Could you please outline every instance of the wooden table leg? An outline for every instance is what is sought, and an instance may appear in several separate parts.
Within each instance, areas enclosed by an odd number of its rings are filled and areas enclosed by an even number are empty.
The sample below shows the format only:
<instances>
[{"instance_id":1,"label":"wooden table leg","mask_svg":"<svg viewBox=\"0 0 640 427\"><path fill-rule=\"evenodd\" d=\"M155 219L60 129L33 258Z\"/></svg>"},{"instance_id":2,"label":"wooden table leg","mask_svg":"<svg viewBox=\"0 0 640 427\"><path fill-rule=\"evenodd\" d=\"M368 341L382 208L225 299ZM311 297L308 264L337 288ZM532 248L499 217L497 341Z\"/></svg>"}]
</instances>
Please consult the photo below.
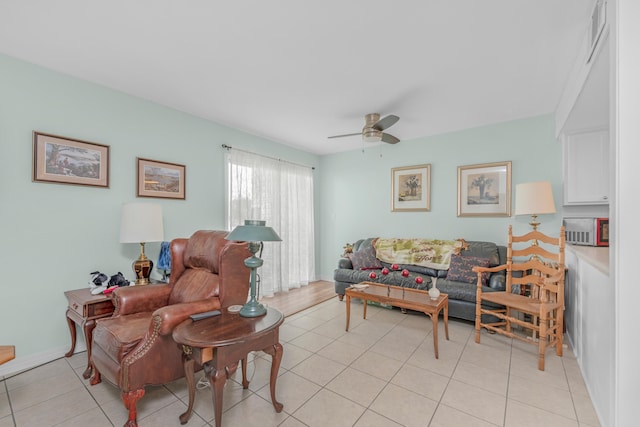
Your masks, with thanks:
<instances>
[{"instance_id":1,"label":"wooden table leg","mask_svg":"<svg viewBox=\"0 0 640 427\"><path fill-rule=\"evenodd\" d=\"M263 350L266 353L272 355L272 362L270 374L270 391L272 403L276 412L279 413L283 410L283 404L277 401L275 393L277 377L278 372L282 357L283 352L283 348L280 343L276 343L271 347L269 347Z\"/></svg>"},{"instance_id":2,"label":"wooden table leg","mask_svg":"<svg viewBox=\"0 0 640 427\"><path fill-rule=\"evenodd\" d=\"M433 332L434 348L435 358L437 359L439 358L438 345L438 313L437 312L429 315L431 318L433 326Z\"/></svg>"},{"instance_id":3,"label":"wooden table leg","mask_svg":"<svg viewBox=\"0 0 640 427\"><path fill-rule=\"evenodd\" d=\"M91 376L92 370L92 362L91 358L92 354L92 333L96 325L95 320L88 320L84 326L84 332L87 350L87 367L83 373L83 378L87 379Z\"/></svg>"},{"instance_id":4,"label":"wooden table leg","mask_svg":"<svg viewBox=\"0 0 640 427\"><path fill-rule=\"evenodd\" d=\"M363 307L363 319L366 319L367 309L367 300L363 298L362 297Z\"/></svg>"},{"instance_id":5,"label":"wooden table leg","mask_svg":"<svg viewBox=\"0 0 640 427\"><path fill-rule=\"evenodd\" d=\"M448 323L448 301L447 303L444 307L444 322L446 339L449 340Z\"/></svg>"},{"instance_id":6,"label":"wooden table leg","mask_svg":"<svg viewBox=\"0 0 640 427\"><path fill-rule=\"evenodd\" d=\"M247 379L247 357L246 357L241 360L242 379L242 383L243 389L248 389L249 383Z\"/></svg>"},{"instance_id":7,"label":"wooden table leg","mask_svg":"<svg viewBox=\"0 0 640 427\"><path fill-rule=\"evenodd\" d=\"M224 368L218 369L206 363L205 366L205 371L209 377L212 390L212 398L214 407L215 425L217 427L221 427L222 423L221 423L223 403L223 392L225 383L227 378L226 371Z\"/></svg>"},{"instance_id":8,"label":"wooden table leg","mask_svg":"<svg viewBox=\"0 0 640 427\"><path fill-rule=\"evenodd\" d=\"M188 394L189 398L187 411L180 415L179 419L181 424L186 424L190 418L193 408L195 396L194 364L195 363L192 357L192 352L191 348L187 346L183 346L183 352L182 357L185 376L187 382L188 388Z\"/></svg>"},{"instance_id":9,"label":"wooden table leg","mask_svg":"<svg viewBox=\"0 0 640 427\"><path fill-rule=\"evenodd\" d=\"M349 329L350 318L350 314L351 298L349 294L347 294L346 297L346 329L347 333Z\"/></svg>"},{"instance_id":10,"label":"wooden table leg","mask_svg":"<svg viewBox=\"0 0 640 427\"><path fill-rule=\"evenodd\" d=\"M71 357L73 354L75 349L76 343L76 326L74 321L68 315L70 310L67 310L67 314L66 317L71 336L71 347L69 351L65 354L65 357Z\"/></svg>"}]
</instances>

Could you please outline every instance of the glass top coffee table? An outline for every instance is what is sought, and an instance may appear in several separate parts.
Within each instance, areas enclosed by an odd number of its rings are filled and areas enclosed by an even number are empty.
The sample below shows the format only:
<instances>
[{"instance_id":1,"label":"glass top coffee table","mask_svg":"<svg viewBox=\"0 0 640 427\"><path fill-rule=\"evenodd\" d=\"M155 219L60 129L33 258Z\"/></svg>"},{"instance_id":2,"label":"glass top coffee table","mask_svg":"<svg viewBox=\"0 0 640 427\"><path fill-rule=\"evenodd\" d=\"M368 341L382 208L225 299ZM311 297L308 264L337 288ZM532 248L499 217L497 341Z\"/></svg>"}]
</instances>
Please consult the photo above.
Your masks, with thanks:
<instances>
[{"instance_id":1,"label":"glass top coffee table","mask_svg":"<svg viewBox=\"0 0 640 427\"><path fill-rule=\"evenodd\" d=\"M346 298L346 331L349 331L351 297L363 300L363 318L366 319L367 305L367 301L373 301L415 311L422 312L429 316L432 320L435 358L438 359L438 318L440 313L443 312L446 339L449 340L448 327L448 295L441 293L437 299L431 299L427 291L388 285L370 282L364 282L347 288L345 292Z\"/></svg>"}]
</instances>

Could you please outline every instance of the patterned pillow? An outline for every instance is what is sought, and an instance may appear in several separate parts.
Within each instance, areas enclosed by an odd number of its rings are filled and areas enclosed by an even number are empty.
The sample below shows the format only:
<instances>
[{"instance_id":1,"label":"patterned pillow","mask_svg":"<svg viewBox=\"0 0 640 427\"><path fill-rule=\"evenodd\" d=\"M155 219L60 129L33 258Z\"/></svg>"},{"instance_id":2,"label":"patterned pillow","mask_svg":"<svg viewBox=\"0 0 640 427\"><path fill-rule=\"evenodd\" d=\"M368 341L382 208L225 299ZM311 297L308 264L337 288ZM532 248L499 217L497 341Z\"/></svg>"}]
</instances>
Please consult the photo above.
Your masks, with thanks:
<instances>
[{"instance_id":1,"label":"patterned pillow","mask_svg":"<svg viewBox=\"0 0 640 427\"><path fill-rule=\"evenodd\" d=\"M474 284L477 283L477 273L473 272L472 268L476 266L485 267L490 267L490 259L470 256L453 255L451 258L450 267L448 271L446 279L451 281L455 281ZM489 273L483 273L482 282L483 286L486 286L488 281Z\"/></svg>"},{"instance_id":2,"label":"patterned pillow","mask_svg":"<svg viewBox=\"0 0 640 427\"><path fill-rule=\"evenodd\" d=\"M354 270L380 269L383 267L380 261L376 257L375 250L373 246L369 246L357 251L356 251L351 254L351 260Z\"/></svg>"}]
</instances>

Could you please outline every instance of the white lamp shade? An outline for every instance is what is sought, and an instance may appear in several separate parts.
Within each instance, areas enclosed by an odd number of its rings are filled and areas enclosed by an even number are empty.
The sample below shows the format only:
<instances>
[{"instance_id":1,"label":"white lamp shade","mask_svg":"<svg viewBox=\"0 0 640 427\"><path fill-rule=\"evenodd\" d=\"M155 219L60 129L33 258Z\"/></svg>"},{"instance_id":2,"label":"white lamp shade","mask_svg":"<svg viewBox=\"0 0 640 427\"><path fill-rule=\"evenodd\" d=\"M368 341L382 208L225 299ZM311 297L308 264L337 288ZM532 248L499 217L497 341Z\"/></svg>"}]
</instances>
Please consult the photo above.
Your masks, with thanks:
<instances>
[{"instance_id":1,"label":"white lamp shade","mask_svg":"<svg viewBox=\"0 0 640 427\"><path fill-rule=\"evenodd\" d=\"M136 203L124 204L122 210L120 236L120 243L141 243L163 241L164 237L163 228L162 206L156 204Z\"/></svg>"},{"instance_id":2,"label":"white lamp shade","mask_svg":"<svg viewBox=\"0 0 640 427\"><path fill-rule=\"evenodd\" d=\"M547 181L537 182L518 184L516 188L515 203L516 201L515 215L530 215L551 214L556 212L551 183Z\"/></svg>"}]
</instances>

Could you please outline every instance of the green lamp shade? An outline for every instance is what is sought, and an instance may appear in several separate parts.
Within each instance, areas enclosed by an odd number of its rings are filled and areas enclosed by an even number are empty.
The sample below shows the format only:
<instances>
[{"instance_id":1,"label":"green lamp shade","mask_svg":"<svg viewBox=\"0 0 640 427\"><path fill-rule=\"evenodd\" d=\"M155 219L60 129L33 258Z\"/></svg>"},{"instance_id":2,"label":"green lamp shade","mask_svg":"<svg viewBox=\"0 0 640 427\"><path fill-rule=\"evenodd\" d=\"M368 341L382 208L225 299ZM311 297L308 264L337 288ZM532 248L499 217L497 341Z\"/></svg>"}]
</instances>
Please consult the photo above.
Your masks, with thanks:
<instances>
[{"instance_id":1,"label":"green lamp shade","mask_svg":"<svg viewBox=\"0 0 640 427\"><path fill-rule=\"evenodd\" d=\"M226 236L226 240L255 242L272 241L280 241L282 240L272 228L266 226L266 221L258 220L245 220L244 225L237 226L233 231Z\"/></svg>"}]
</instances>

